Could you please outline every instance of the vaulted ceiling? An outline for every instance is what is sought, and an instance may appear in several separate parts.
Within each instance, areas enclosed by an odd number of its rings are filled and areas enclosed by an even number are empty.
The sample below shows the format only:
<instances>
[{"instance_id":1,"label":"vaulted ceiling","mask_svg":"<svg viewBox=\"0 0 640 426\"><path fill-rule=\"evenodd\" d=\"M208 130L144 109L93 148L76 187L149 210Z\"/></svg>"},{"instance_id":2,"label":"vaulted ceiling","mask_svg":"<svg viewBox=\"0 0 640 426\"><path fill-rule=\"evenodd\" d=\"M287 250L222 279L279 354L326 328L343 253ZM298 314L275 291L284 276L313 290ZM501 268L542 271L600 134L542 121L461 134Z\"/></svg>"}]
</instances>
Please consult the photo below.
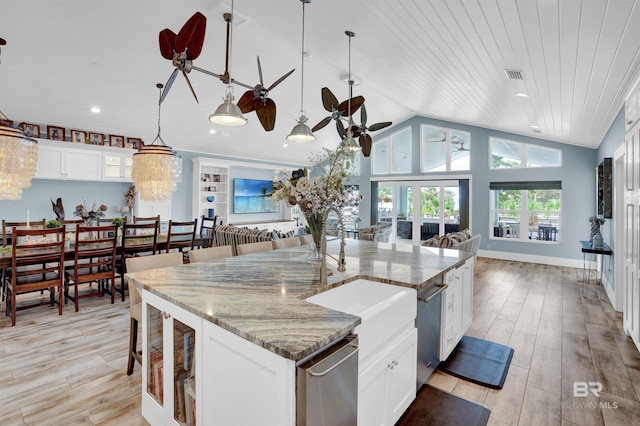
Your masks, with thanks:
<instances>
[{"instance_id":1,"label":"vaulted ceiling","mask_svg":"<svg viewBox=\"0 0 640 426\"><path fill-rule=\"evenodd\" d=\"M400 122L416 115L438 118L596 148L622 106L640 66L640 6L636 0L589 1L517 0L316 0L306 6L304 107L311 127L329 114L323 108L319 91L326 85L342 101L348 97L349 42L344 30L354 31L351 58L354 95L365 96L369 124L381 121ZM7 41L0 55L0 110L13 120L39 124L44 132L47 125L141 138L149 144L157 134L158 94L155 83L165 83L174 67L159 54L158 32L166 27L176 32L198 10L208 18L203 51L194 65L221 74L225 66L225 23L221 15L231 10L231 2L196 0L1 0L0 5L0 36ZM196 104L183 77L179 76L162 105L162 137L166 143L180 150L289 163L302 163L322 146L334 147L339 140L333 124L317 132L317 142L284 145L300 109L302 6L299 0L235 0L230 74L234 79L253 85L259 82L256 58L259 54L266 86L294 67L296 71L269 94L278 106L275 130L265 133L254 112L247 114L249 125L233 128L214 125L207 119L223 98L225 87L217 78L193 70L189 76L201 103ZM508 79L504 70L521 70L522 81ZM235 87L236 101L246 89ZM99 115L89 112L94 105L101 108ZM529 94L528 98L515 96L516 91ZM530 126L538 126L540 133L533 132Z\"/></svg>"}]
</instances>

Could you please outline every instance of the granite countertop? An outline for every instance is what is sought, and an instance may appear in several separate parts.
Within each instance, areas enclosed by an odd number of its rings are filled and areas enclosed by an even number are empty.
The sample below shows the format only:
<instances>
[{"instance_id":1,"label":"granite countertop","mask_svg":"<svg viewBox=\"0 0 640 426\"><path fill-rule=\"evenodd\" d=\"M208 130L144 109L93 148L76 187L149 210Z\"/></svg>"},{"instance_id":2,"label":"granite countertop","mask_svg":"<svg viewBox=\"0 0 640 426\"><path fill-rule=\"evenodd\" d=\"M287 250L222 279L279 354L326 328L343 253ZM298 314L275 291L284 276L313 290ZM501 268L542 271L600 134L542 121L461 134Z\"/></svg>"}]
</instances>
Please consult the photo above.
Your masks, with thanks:
<instances>
[{"instance_id":1,"label":"granite countertop","mask_svg":"<svg viewBox=\"0 0 640 426\"><path fill-rule=\"evenodd\" d=\"M347 270L341 273L335 272L336 262L328 258L327 263L334 271L327 286L321 287L318 282L320 262L307 261L309 250L306 246L271 251L216 260L210 263L197 263L127 274L127 278L139 288L143 288L168 301L283 357L298 361L352 331L361 322L359 317L318 306L304 301L307 297L359 278L419 289L435 285L442 274L465 262L473 254L453 250L352 240L348 240L345 249ZM328 242L328 252L337 258L339 250L339 240Z\"/></svg>"}]
</instances>

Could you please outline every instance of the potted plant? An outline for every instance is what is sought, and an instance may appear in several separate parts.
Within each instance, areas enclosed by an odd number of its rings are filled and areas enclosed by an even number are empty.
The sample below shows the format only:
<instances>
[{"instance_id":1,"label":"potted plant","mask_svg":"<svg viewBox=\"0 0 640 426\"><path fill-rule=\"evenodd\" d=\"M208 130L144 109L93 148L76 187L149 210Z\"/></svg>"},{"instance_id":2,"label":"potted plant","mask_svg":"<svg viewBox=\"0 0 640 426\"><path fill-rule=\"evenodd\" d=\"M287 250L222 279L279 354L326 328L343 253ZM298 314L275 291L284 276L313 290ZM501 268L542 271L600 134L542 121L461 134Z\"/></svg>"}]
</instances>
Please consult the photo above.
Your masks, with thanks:
<instances>
[{"instance_id":1,"label":"potted plant","mask_svg":"<svg viewBox=\"0 0 640 426\"><path fill-rule=\"evenodd\" d=\"M56 228L61 226L61 224L57 219L54 219L47 221L45 225L45 228Z\"/></svg>"},{"instance_id":2,"label":"potted plant","mask_svg":"<svg viewBox=\"0 0 640 426\"><path fill-rule=\"evenodd\" d=\"M111 223L117 225L119 229L120 228L123 227L124 221L122 217L116 217L112 219Z\"/></svg>"}]
</instances>

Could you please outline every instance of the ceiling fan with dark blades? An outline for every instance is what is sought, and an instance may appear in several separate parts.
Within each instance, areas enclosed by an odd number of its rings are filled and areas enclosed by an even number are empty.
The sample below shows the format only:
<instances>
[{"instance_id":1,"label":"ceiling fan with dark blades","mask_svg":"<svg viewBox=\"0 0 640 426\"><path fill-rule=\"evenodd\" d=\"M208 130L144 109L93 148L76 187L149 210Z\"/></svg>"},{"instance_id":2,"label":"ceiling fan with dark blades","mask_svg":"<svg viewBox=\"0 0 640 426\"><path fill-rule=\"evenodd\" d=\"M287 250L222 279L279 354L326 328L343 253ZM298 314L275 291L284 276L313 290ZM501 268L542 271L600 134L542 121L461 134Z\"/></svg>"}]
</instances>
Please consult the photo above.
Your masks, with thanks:
<instances>
[{"instance_id":1,"label":"ceiling fan with dark blades","mask_svg":"<svg viewBox=\"0 0 640 426\"><path fill-rule=\"evenodd\" d=\"M456 148L454 152L465 151L469 151L469 148L466 148L464 145L465 142L463 141L456 142L452 141L451 144L456 146ZM458 148L457 146L458 144L459 146Z\"/></svg>"},{"instance_id":2,"label":"ceiling fan with dark blades","mask_svg":"<svg viewBox=\"0 0 640 426\"><path fill-rule=\"evenodd\" d=\"M255 110L261 124L266 132L274 129L276 114L276 103L269 97L269 92L293 73L296 69L293 69L282 76L267 88L264 87L262 70L259 55L257 61L260 82L251 90L246 91L239 100L237 104L243 114L251 112Z\"/></svg>"},{"instance_id":3,"label":"ceiling fan with dark blades","mask_svg":"<svg viewBox=\"0 0 640 426\"><path fill-rule=\"evenodd\" d=\"M332 120L335 120L339 123L341 119L349 117L349 108L352 115L356 110L358 110L365 100L362 96L353 97L341 103L339 103L337 99L328 87L323 87L321 91L323 106L330 114L313 127L312 130L314 132L323 128Z\"/></svg>"},{"instance_id":4,"label":"ceiling fan with dark blades","mask_svg":"<svg viewBox=\"0 0 640 426\"><path fill-rule=\"evenodd\" d=\"M362 149L363 154L366 158L370 155L372 143L372 137L366 132L374 132L390 126L393 122L383 122L375 123L367 127L366 123L367 119L366 106L363 104L360 109L361 113L361 123L359 126L354 124L352 127L352 131L353 137L359 137L359 144Z\"/></svg>"}]
</instances>

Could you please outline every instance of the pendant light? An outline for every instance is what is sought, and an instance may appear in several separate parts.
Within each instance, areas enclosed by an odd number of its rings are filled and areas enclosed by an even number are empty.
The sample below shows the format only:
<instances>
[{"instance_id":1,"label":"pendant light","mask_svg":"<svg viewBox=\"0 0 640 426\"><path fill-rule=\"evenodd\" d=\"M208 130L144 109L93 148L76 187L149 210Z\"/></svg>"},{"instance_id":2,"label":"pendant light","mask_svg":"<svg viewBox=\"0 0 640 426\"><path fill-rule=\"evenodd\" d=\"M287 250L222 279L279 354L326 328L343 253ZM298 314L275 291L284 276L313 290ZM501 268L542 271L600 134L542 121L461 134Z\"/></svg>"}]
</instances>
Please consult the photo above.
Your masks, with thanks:
<instances>
[{"instance_id":1,"label":"pendant light","mask_svg":"<svg viewBox=\"0 0 640 426\"><path fill-rule=\"evenodd\" d=\"M158 132L156 137L150 145L144 145L139 148L138 152L133 155L132 178L142 200L149 201L157 201L170 199L173 191L175 191L177 182L181 181L182 165L182 158L170 147L165 144L161 137L160 117L161 118L160 110L161 100L158 103ZM160 100L162 97L162 84L157 84L160 94Z\"/></svg>"},{"instance_id":2,"label":"pendant light","mask_svg":"<svg viewBox=\"0 0 640 426\"><path fill-rule=\"evenodd\" d=\"M20 129L12 126L13 121L8 119L0 110L0 200L21 200L22 190L30 186L32 178L35 174L38 158L37 140L29 137ZM6 41L0 37L0 46L6 45Z\"/></svg>"},{"instance_id":3,"label":"pendant light","mask_svg":"<svg viewBox=\"0 0 640 426\"><path fill-rule=\"evenodd\" d=\"M316 138L309 127L306 123L308 119L305 114L303 105L304 93L304 59L305 53L304 46L305 24L305 5L311 3L311 0L300 0L302 4L302 37L301 60L301 109L297 123L293 128L290 134L285 138L291 141L298 142L311 142L316 140Z\"/></svg>"},{"instance_id":4,"label":"pendant light","mask_svg":"<svg viewBox=\"0 0 640 426\"><path fill-rule=\"evenodd\" d=\"M353 132L352 128L354 123L353 122L351 107L352 89L354 82L351 77L351 39L355 37L355 33L348 30L344 32L347 36L349 41L348 46L348 83L349 87L348 108L348 120L346 136L343 140L342 145L344 148L354 152L360 151L363 149L356 142L353 137Z\"/></svg>"},{"instance_id":5,"label":"pendant light","mask_svg":"<svg viewBox=\"0 0 640 426\"><path fill-rule=\"evenodd\" d=\"M228 39L226 59L226 72L224 76L225 82L227 84L226 93L222 104L218 107L214 113L209 116L209 120L213 123L228 126L241 126L247 124L247 120L242 114L241 110L234 102L233 86L231 84L230 70L231 66L232 40L232 23L234 7L234 1L232 0L231 7L231 14L225 13L224 18L227 23L227 39Z\"/></svg>"}]
</instances>

